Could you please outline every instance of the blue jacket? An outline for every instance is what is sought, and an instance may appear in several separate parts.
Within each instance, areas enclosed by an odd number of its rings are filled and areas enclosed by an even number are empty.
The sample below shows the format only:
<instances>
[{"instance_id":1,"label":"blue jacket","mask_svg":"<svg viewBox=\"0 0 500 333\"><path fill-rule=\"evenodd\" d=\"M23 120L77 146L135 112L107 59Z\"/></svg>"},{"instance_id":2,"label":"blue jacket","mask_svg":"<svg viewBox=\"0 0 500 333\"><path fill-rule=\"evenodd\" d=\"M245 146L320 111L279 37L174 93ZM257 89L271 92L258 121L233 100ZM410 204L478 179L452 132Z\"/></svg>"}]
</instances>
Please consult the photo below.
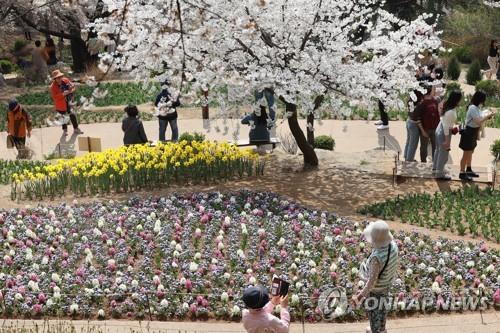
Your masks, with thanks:
<instances>
[{"instance_id":1,"label":"blue jacket","mask_svg":"<svg viewBox=\"0 0 500 333\"><path fill-rule=\"evenodd\" d=\"M270 131L269 133L270 128L268 127L267 123L257 123L258 118L253 112L243 118L241 121L242 124L250 125L250 122L253 121L253 126L249 133L249 137L250 141L270 141ZM275 119L272 111L271 113L271 119Z\"/></svg>"}]
</instances>

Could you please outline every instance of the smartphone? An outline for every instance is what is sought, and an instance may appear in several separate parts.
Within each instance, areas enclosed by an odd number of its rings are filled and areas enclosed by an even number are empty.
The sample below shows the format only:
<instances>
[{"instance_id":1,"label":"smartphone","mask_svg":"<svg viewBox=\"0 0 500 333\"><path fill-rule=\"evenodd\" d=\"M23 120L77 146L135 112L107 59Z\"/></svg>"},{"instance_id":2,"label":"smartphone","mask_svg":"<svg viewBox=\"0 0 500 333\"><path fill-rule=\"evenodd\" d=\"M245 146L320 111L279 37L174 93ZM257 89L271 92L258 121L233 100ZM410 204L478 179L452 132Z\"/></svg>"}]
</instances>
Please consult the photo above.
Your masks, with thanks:
<instances>
[{"instance_id":1,"label":"smartphone","mask_svg":"<svg viewBox=\"0 0 500 333\"><path fill-rule=\"evenodd\" d=\"M280 290L279 295L284 297L285 296L288 294L290 283L286 281L282 280L281 281Z\"/></svg>"},{"instance_id":2,"label":"smartphone","mask_svg":"<svg viewBox=\"0 0 500 333\"><path fill-rule=\"evenodd\" d=\"M272 282L271 290L271 294L272 296L276 296L280 295L280 290L281 280L276 276L274 276Z\"/></svg>"}]
</instances>

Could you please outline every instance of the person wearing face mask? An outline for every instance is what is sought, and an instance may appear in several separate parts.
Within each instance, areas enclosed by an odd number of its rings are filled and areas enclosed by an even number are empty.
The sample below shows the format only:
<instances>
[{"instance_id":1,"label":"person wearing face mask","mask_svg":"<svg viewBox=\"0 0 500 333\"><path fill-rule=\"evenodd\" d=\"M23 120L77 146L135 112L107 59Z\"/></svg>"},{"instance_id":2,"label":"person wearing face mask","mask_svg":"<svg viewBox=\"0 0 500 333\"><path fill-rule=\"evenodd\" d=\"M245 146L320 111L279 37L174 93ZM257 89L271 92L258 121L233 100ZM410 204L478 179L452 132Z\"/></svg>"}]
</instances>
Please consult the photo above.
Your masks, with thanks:
<instances>
[{"instance_id":1,"label":"person wearing face mask","mask_svg":"<svg viewBox=\"0 0 500 333\"><path fill-rule=\"evenodd\" d=\"M471 181L479 175L471 169L472 160L472 156L476 147L480 128L483 124L494 116L494 113L490 113L484 116L480 109L480 106L484 105L487 96L485 92L481 91L477 91L473 96L466 115L465 129L462 132L459 146L463 151L463 155L460 164L460 171L459 178L466 181Z\"/></svg>"}]
</instances>

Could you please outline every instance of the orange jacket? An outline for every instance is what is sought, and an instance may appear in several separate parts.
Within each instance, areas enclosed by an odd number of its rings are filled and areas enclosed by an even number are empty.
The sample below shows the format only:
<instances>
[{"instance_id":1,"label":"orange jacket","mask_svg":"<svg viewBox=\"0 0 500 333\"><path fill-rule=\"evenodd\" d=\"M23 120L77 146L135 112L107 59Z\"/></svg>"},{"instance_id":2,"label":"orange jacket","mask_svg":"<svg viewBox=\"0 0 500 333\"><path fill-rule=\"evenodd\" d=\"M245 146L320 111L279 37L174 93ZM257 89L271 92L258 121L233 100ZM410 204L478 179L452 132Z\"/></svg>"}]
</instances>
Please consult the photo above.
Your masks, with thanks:
<instances>
[{"instance_id":1,"label":"orange jacket","mask_svg":"<svg viewBox=\"0 0 500 333\"><path fill-rule=\"evenodd\" d=\"M27 133L31 132L32 128L31 118L27 112L19 105L13 110L8 112L7 115L8 126L7 127L9 134L17 138L22 138L26 137Z\"/></svg>"},{"instance_id":2,"label":"orange jacket","mask_svg":"<svg viewBox=\"0 0 500 333\"><path fill-rule=\"evenodd\" d=\"M68 110L67 97L68 96L64 96L63 92L70 89L74 87L73 83L67 78L63 77L62 79L62 83L63 84L59 85L54 80L50 88L51 92L51 96L54 102L56 111L66 112Z\"/></svg>"}]
</instances>

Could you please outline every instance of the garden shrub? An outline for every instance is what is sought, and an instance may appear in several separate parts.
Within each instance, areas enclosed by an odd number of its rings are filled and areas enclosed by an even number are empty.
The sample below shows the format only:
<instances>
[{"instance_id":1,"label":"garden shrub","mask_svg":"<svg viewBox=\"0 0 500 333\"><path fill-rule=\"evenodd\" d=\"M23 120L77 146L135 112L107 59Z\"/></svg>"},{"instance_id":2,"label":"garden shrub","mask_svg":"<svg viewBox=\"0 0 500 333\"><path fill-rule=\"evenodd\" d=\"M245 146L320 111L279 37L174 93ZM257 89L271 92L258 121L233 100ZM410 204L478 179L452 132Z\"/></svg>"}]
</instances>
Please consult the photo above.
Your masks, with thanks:
<instances>
[{"instance_id":1,"label":"garden shrub","mask_svg":"<svg viewBox=\"0 0 500 333\"><path fill-rule=\"evenodd\" d=\"M491 153L495 158L499 157L500 159L500 139L496 139L492 145L491 145L490 149Z\"/></svg>"},{"instance_id":2,"label":"garden shrub","mask_svg":"<svg viewBox=\"0 0 500 333\"><path fill-rule=\"evenodd\" d=\"M320 135L315 138L314 147L314 148L318 149L322 149L329 150L333 151L335 146L335 141L333 137L326 135Z\"/></svg>"},{"instance_id":3,"label":"garden shrub","mask_svg":"<svg viewBox=\"0 0 500 333\"><path fill-rule=\"evenodd\" d=\"M459 83L455 82L451 82L446 84L446 93L448 94L452 91L458 91L463 92Z\"/></svg>"},{"instance_id":4,"label":"garden shrub","mask_svg":"<svg viewBox=\"0 0 500 333\"><path fill-rule=\"evenodd\" d=\"M14 52L20 52L24 47L28 45L28 42L25 40L19 39L15 41L14 48Z\"/></svg>"},{"instance_id":5,"label":"garden shrub","mask_svg":"<svg viewBox=\"0 0 500 333\"><path fill-rule=\"evenodd\" d=\"M201 133L196 132L192 133L184 132L186 133L182 133L179 138L179 142L182 141L187 141L188 143L195 142L201 142L205 141L205 135Z\"/></svg>"},{"instance_id":6,"label":"garden shrub","mask_svg":"<svg viewBox=\"0 0 500 333\"><path fill-rule=\"evenodd\" d=\"M4 74L9 74L15 71L16 67L11 61L7 60L0 60L0 71Z\"/></svg>"},{"instance_id":7,"label":"garden shrub","mask_svg":"<svg viewBox=\"0 0 500 333\"><path fill-rule=\"evenodd\" d=\"M476 85L476 91L482 90L486 93L488 97L500 98L500 83L499 81L487 80L481 80L483 81L479 81Z\"/></svg>"},{"instance_id":8,"label":"garden shrub","mask_svg":"<svg viewBox=\"0 0 500 333\"><path fill-rule=\"evenodd\" d=\"M449 79L454 80L458 80L460 76L461 70L460 65L456 57L452 57L450 60L450 61L447 68L447 75Z\"/></svg>"},{"instance_id":9,"label":"garden shrub","mask_svg":"<svg viewBox=\"0 0 500 333\"><path fill-rule=\"evenodd\" d=\"M463 45L465 46L460 46L453 48L452 53L453 58L457 59L460 63L469 64L471 63L472 59L472 48L467 45Z\"/></svg>"},{"instance_id":10,"label":"garden shrub","mask_svg":"<svg viewBox=\"0 0 500 333\"><path fill-rule=\"evenodd\" d=\"M471 64L467 72L466 79L467 83L471 85L475 85L479 80L480 82L482 78L480 61L476 60Z\"/></svg>"}]
</instances>

